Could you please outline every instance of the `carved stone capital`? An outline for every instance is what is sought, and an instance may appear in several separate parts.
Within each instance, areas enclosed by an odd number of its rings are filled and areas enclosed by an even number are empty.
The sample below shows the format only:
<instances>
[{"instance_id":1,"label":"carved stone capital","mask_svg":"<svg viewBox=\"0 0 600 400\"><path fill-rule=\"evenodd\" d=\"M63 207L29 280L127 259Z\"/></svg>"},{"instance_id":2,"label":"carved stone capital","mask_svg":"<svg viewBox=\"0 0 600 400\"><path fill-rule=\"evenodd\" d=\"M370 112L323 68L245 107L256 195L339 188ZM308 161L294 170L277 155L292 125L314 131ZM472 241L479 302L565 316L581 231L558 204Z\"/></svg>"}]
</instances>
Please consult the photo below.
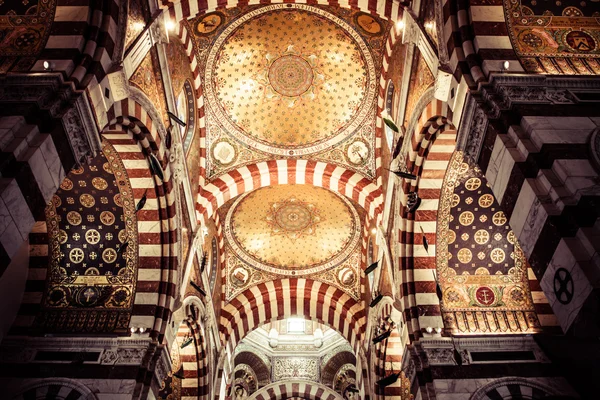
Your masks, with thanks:
<instances>
[{"instance_id":1,"label":"carved stone capital","mask_svg":"<svg viewBox=\"0 0 600 400\"><path fill-rule=\"evenodd\" d=\"M468 96L466 103L463 110L460 127L458 133L458 138L457 149L463 151L466 161L472 164L477 163L489 121L483 109L478 104L476 100L472 96Z\"/></svg>"},{"instance_id":2,"label":"carved stone capital","mask_svg":"<svg viewBox=\"0 0 600 400\"><path fill-rule=\"evenodd\" d=\"M181 142L177 142L172 145L169 155L169 162L170 162L172 178L178 183L185 177L184 156L183 148Z\"/></svg>"},{"instance_id":3,"label":"carved stone capital","mask_svg":"<svg viewBox=\"0 0 600 400\"><path fill-rule=\"evenodd\" d=\"M539 75L523 75L519 74L501 75L492 75L490 82L481 85L476 97L489 118L497 118L502 110L509 110L514 104L546 104L551 105L574 104L578 101L573 91L587 91L596 92L600 91L600 80L580 77L550 77Z\"/></svg>"},{"instance_id":4,"label":"carved stone capital","mask_svg":"<svg viewBox=\"0 0 600 400\"><path fill-rule=\"evenodd\" d=\"M61 120L64 129L69 139L70 145L76 160L81 163L87 158L91 158L97 154L101 147L98 130L95 122L89 102L86 96L80 96L75 103L64 115Z\"/></svg>"},{"instance_id":5,"label":"carved stone capital","mask_svg":"<svg viewBox=\"0 0 600 400\"><path fill-rule=\"evenodd\" d=\"M164 381L172 370L171 361L168 351L165 347L161 347L159 356L157 358L154 370L154 375L156 382L160 383Z\"/></svg>"}]
</instances>

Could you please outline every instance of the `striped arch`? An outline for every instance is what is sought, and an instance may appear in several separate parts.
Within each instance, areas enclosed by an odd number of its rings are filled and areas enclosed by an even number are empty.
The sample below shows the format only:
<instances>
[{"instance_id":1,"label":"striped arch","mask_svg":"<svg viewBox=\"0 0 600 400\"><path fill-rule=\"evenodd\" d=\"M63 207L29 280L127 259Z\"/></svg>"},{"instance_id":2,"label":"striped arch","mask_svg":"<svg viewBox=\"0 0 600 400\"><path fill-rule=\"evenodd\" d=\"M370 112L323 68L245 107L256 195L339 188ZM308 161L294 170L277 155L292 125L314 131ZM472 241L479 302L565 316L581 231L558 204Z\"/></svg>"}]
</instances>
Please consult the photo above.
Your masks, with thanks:
<instances>
[{"instance_id":1,"label":"striped arch","mask_svg":"<svg viewBox=\"0 0 600 400\"><path fill-rule=\"evenodd\" d=\"M170 171L167 165L167 155L159 134L159 122L155 121L140 103L130 98L114 104L108 112L111 121L102 134L104 139L111 143L123 161L133 189L136 205L145 194L147 198L146 206L137 213L139 242L139 263L138 282L131 325L151 327L151 336L161 342L172 311L178 278L177 264L177 235L175 197ZM162 164L165 180L162 181L151 173L147 156L152 152Z\"/></svg>"},{"instance_id":2,"label":"striped arch","mask_svg":"<svg viewBox=\"0 0 600 400\"><path fill-rule=\"evenodd\" d=\"M299 278L285 278L256 285L244 291L222 308L220 320L220 336L228 354L232 354L236 346L249 332L266 323L294 316L300 316L325 324L338 331L358 353L366 323L365 313L362 303L353 299L340 289L317 281Z\"/></svg>"},{"instance_id":3,"label":"striped arch","mask_svg":"<svg viewBox=\"0 0 600 400\"><path fill-rule=\"evenodd\" d=\"M216 210L230 199L247 192L263 187L281 184L310 184L328 189L344 195L354 200L362 206L372 219L381 214L383 207L383 195L381 187L356 172L331 164L310 160L272 160L242 167L223 175L200 189L197 206L198 218L202 220L212 217Z\"/></svg>"},{"instance_id":4,"label":"striped arch","mask_svg":"<svg viewBox=\"0 0 600 400\"><path fill-rule=\"evenodd\" d=\"M400 380L384 388L374 383L393 373L399 372L402 364L402 357L404 349L398 326L396 328L391 330L391 335L385 340L377 344L370 345L373 352L371 359L374 361L372 372L374 372L373 384L375 389L375 397L378 399L400 399L402 389ZM400 312L394 307L392 298L386 296L375 311L377 318L377 322L373 328L380 325L390 318L397 324L401 322L397 320L401 318ZM373 332L371 340L377 335L377 332Z\"/></svg>"},{"instance_id":5,"label":"striped arch","mask_svg":"<svg viewBox=\"0 0 600 400\"><path fill-rule=\"evenodd\" d=\"M53 72L61 72L80 89L84 89L94 80L96 84L102 81L114 63L120 61L125 33L126 14L125 16L126 2L122 0L114 0L87 2L77 2L75 6L68 1L59 0L56 10L51 32L45 47L32 68L32 72L44 72L43 61L50 61Z\"/></svg>"},{"instance_id":6,"label":"striped arch","mask_svg":"<svg viewBox=\"0 0 600 400\"><path fill-rule=\"evenodd\" d=\"M436 267L435 254L437 211L444 175L456 145L456 130L444 115L447 105L439 100L435 100L425 108L413 135L405 140L410 140L408 155L406 162L408 171L417 177L416 181L404 179L400 186L401 220L400 226L402 281L401 299L411 341L421 336L421 325L436 327L442 327L441 309L437 297L434 271ZM417 211L409 214L405 208L408 192L417 192L422 201ZM426 251L422 238L424 234L429 244Z\"/></svg>"},{"instance_id":7,"label":"striped arch","mask_svg":"<svg viewBox=\"0 0 600 400\"><path fill-rule=\"evenodd\" d=\"M542 399L546 397L553 397L557 396L561 398L569 398L558 392L554 389L550 387L534 381L519 377L506 377L491 382L481 387L470 396L469 400L500 400L504 399L509 400L514 398L533 399Z\"/></svg>"},{"instance_id":8,"label":"striped arch","mask_svg":"<svg viewBox=\"0 0 600 400\"><path fill-rule=\"evenodd\" d=\"M184 379L182 381L181 396L190 399L209 399L210 388L208 364L208 355L206 342L203 329L199 322L190 315L186 320L181 323L177 333L177 345L181 347L189 337L193 341L188 345L179 349L179 353Z\"/></svg>"},{"instance_id":9,"label":"striped arch","mask_svg":"<svg viewBox=\"0 0 600 400\"><path fill-rule=\"evenodd\" d=\"M162 8L168 8L171 19L178 21L194 17L204 12L211 12L221 8L227 8L242 7L251 4L272 4L279 3L279 1L264 0L259 2L255 1L243 0L207 2L200 0L185 0L173 1L163 0ZM397 20L401 13L401 8L398 1L390 0L364 0L350 1L325 0L316 2L318 4L355 9L375 15L385 19ZM286 2L306 4L308 2L301 0L292 0Z\"/></svg>"},{"instance_id":10,"label":"striped arch","mask_svg":"<svg viewBox=\"0 0 600 400\"><path fill-rule=\"evenodd\" d=\"M343 397L328 387L316 382L308 381L298 380L296 381L283 381L273 383L260 389L247 398L250 400L273 400L290 399L295 398L309 400L343 400Z\"/></svg>"}]
</instances>

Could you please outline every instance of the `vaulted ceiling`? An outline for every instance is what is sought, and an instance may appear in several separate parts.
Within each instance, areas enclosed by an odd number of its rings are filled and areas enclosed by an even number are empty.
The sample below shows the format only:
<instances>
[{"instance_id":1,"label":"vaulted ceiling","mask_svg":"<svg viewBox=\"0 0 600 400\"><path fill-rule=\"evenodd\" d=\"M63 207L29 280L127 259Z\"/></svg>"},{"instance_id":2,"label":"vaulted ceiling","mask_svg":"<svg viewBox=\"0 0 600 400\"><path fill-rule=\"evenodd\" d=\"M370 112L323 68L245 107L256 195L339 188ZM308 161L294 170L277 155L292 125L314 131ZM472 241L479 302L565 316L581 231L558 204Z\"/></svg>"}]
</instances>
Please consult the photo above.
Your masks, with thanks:
<instances>
[{"instance_id":1,"label":"vaulted ceiling","mask_svg":"<svg viewBox=\"0 0 600 400\"><path fill-rule=\"evenodd\" d=\"M377 101L383 46L387 36L388 24L363 12L292 4L224 10L196 17L184 23L193 34L195 55L201 65L206 123L206 176L208 184L238 177L261 162L276 166L283 160L313 160L323 162L326 169L352 172L376 186L381 143L376 125ZM230 301L238 294L259 283L284 277L306 277L337 287L356 299L360 298L361 254L367 217L372 218L361 206L336 189L316 180L291 181L287 184L264 188L265 175L272 177L274 172L269 168L256 174L261 183L241 191L219 209L219 223L223 225L224 259L223 268L225 300Z\"/></svg>"}]
</instances>

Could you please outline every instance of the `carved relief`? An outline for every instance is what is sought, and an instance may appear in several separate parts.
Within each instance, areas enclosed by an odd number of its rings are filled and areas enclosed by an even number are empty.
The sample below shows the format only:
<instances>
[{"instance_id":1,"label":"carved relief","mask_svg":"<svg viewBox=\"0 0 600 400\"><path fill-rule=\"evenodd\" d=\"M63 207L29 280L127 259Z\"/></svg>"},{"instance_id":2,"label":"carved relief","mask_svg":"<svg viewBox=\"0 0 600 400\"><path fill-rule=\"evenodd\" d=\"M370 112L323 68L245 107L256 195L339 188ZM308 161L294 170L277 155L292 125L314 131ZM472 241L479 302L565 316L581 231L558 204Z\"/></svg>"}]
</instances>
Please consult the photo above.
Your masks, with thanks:
<instances>
[{"instance_id":1,"label":"carved relief","mask_svg":"<svg viewBox=\"0 0 600 400\"><path fill-rule=\"evenodd\" d=\"M316 381L318 382L320 373L319 368L320 364L318 358L312 357L298 357L290 358L287 357L283 358L273 358L273 381L277 381L289 379L304 379Z\"/></svg>"}]
</instances>

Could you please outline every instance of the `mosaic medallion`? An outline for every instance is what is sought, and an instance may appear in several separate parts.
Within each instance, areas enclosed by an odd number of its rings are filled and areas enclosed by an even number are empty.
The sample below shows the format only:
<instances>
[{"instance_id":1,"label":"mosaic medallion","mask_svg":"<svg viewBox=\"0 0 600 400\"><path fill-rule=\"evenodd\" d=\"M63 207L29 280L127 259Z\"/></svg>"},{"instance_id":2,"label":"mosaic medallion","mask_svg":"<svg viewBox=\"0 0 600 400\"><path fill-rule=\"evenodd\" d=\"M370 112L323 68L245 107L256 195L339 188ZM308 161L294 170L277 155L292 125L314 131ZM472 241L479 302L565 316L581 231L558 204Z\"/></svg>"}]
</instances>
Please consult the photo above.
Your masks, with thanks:
<instances>
[{"instance_id":1,"label":"mosaic medallion","mask_svg":"<svg viewBox=\"0 0 600 400\"><path fill-rule=\"evenodd\" d=\"M211 151L214 159L218 164L222 166L226 166L232 164L237 158L237 152L235 148L229 141L225 140L220 140L215 143L212 147Z\"/></svg>"},{"instance_id":2,"label":"mosaic medallion","mask_svg":"<svg viewBox=\"0 0 600 400\"><path fill-rule=\"evenodd\" d=\"M223 14L219 12L214 12L203 15L195 26L195 33L202 36L210 35L218 29L223 22L225 18Z\"/></svg>"},{"instance_id":3,"label":"mosaic medallion","mask_svg":"<svg viewBox=\"0 0 600 400\"><path fill-rule=\"evenodd\" d=\"M356 15L355 20L358 26L366 33L372 35L378 35L382 33L383 29L379 21L369 14L365 13L360 13Z\"/></svg>"},{"instance_id":4,"label":"mosaic medallion","mask_svg":"<svg viewBox=\"0 0 600 400\"><path fill-rule=\"evenodd\" d=\"M370 115L377 88L375 64L366 42L347 22L323 10L303 4L277 4L250 11L227 26L215 41L207 58L204 85L209 112L214 112L222 129L244 145L268 154L295 156L311 154L331 147L347 139L363 125Z\"/></svg>"},{"instance_id":5,"label":"mosaic medallion","mask_svg":"<svg viewBox=\"0 0 600 400\"><path fill-rule=\"evenodd\" d=\"M236 255L247 264L259 270L282 275L303 275L328 270L342 263L356 248L360 241L360 221L357 211L347 199L328 190L308 185L280 185L260 189L241 195L232 205L227 213L225 225L225 237L228 244ZM247 283L248 275L239 266L238 276L232 276L233 282L240 285ZM348 271L337 278L344 281L353 282Z\"/></svg>"},{"instance_id":6,"label":"mosaic medallion","mask_svg":"<svg viewBox=\"0 0 600 400\"><path fill-rule=\"evenodd\" d=\"M508 33L513 47L526 71L545 74L600 74L600 64L598 60L600 35L600 8L597 1L581 1L571 0L551 1L529 0L503 0L508 28Z\"/></svg>"},{"instance_id":7,"label":"mosaic medallion","mask_svg":"<svg viewBox=\"0 0 600 400\"><path fill-rule=\"evenodd\" d=\"M280 203L271 203L266 219L271 228L271 233L275 235L280 234L286 235L289 239L294 240L304 235L314 234L318 224L321 220L320 214L320 210L316 208L314 204L305 202L294 197L290 198Z\"/></svg>"},{"instance_id":8,"label":"mosaic medallion","mask_svg":"<svg viewBox=\"0 0 600 400\"><path fill-rule=\"evenodd\" d=\"M285 55L278 58L269 65L268 70L268 81L274 91L284 96L295 97L302 95L312 86L314 76L312 68L308 61L300 56L293 55Z\"/></svg>"}]
</instances>

